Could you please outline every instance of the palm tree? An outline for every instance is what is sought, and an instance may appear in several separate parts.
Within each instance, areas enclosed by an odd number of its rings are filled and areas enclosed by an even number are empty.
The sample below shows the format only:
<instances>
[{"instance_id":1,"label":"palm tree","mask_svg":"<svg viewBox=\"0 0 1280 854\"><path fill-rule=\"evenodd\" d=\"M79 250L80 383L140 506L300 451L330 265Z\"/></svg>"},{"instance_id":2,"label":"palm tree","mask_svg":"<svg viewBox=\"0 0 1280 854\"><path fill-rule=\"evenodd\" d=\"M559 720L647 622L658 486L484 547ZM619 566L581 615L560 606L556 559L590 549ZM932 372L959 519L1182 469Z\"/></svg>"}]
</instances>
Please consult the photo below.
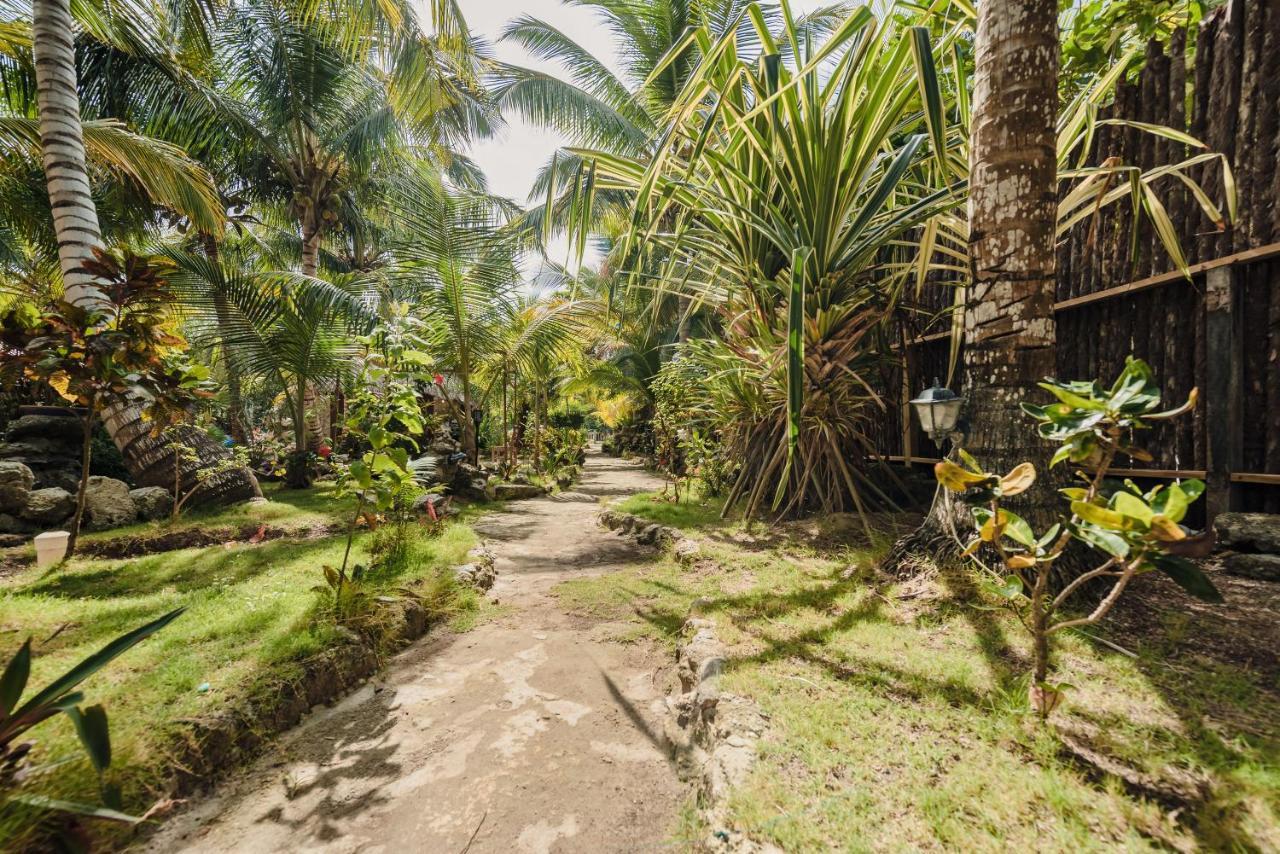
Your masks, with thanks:
<instances>
[{"instance_id":1,"label":"palm tree","mask_svg":"<svg viewBox=\"0 0 1280 854\"><path fill-rule=\"evenodd\" d=\"M575 0L573 4L594 11L613 36L613 61L621 66L622 75L614 74L609 63L546 21L525 14L509 22L500 38L518 44L537 58L559 62L568 79L519 66L499 65L494 75L493 95L504 110L512 110L529 122L558 131L574 148L596 149L636 159L647 157L666 125L667 117L700 60L700 45L691 35L702 31L716 41L732 30L745 51L759 50L759 41L746 16L749 6L756 6L767 27L775 27L782 17L776 4L757 5L747 0ZM587 182L591 166L573 150L559 151L537 176L530 198L550 200L555 226L562 227L573 211L574 188ZM832 5L795 22L801 37L825 35L840 20L845 10ZM623 213L629 201L625 193L600 191L593 209L593 227L611 213ZM527 223L535 235L550 233L553 223L544 223L545 207L539 206L530 211Z\"/></svg>"},{"instance_id":2,"label":"palm tree","mask_svg":"<svg viewBox=\"0 0 1280 854\"><path fill-rule=\"evenodd\" d=\"M75 64L74 27L69 0L33 0L32 35L33 62L39 110L39 134L49 200L53 213L65 299L78 307L100 304L103 298L92 275L84 269L84 263L93 259L93 250L101 246L100 228L89 182L80 118L80 111Z\"/></svg>"},{"instance_id":3,"label":"palm tree","mask_svg":"<svg viewBox=\"0 0 1280 854\"><path fill-rule=\"evenodd\" d=\"M233 129L241 137L236 171L242 183L233 190L259 203L285 212L297 224L302 273L309 278L319 275L323 241L338 229L347 199L367 183L396 170L396 162L425 157L444 169L458 162L453 150L466 139L490 133L497 118L478 82L478 52L453 4L444 4L435 36L424 35L410 9L385 43L375 42L375 49L354 56L342 36L341 22L313 15L310 9L256 0L233 7L215 38L215 53L228 89L239 94L244 120ZM304 447L316 447L322 434L321 409L314 388L308 390L309 423Z\"/></svg>"},{"instance_id":4,"label":"palm tree","mask_svg":"<svg viewBox=\"0 0 1280 854\"><path fill-rule=\"evenodd\" d=\"M175 211L206 228L220 227L222 213L209 175L173 145L133 132L112 118L82 123L80 94L75 62L77 27L66 2L34 3L29 54L25 52L21 20L10 22L10 35L0 50L0 72L5 84L5 115L0 116L0 145L6 147L5 170L22 170L26 151L38 149L44 168L51 232L40 225L41 207L32 197L5 198L4 206L10 210L27 208L16 220L26 223L21 233L28 246L46 244L58 255L63 299L81 306L103 303L103 294L83 265L103 243L103 222L92 188L98 185L98 198L114 202L105 221L111 236L137 235L156 222L157 206ZM162 441L144 426L141 410L120 400L106 411L103 423L137 479L144 484L168 486L173 480L156 462ZM201 500L222 500L260 494L250 472L224 477L202 490ZM112 11L80 7L91 19L87 41L110 42L120 21ZM215 459L226 453L203 435L193 436L201 459ZM131 39L117 40L136 47L146 42L142 29L130 26ZM194 480L193 463L187 465L186 480ZM9 192L24 184L7 184Z\"/></svg>"}]
</instances>

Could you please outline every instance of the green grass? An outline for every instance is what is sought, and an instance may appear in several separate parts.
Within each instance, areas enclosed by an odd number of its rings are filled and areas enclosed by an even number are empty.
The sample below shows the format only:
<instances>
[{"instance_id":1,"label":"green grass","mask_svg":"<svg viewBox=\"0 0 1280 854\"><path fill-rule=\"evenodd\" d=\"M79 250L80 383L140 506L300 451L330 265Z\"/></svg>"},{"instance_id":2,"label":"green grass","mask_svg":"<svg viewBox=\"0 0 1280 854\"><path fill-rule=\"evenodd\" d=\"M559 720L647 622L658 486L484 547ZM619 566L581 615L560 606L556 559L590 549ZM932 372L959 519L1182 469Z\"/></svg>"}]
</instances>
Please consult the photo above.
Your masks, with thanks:
<instances>
[{"instance_id":1,"label":"green grass","mask_svg":"<svg viewBox=\"0 0 1280 854\"><path fill-rule=\"evenodd\" d=\"M6 655L28 636L35 638L31 692L120 634L180 606L188 610L172 624L118 659L83 685L87 703L104 703L110 717L114 760L109 775L123 788L129 808L145 810L164 771L163 749L182 728L183 718L204 715L247 697L265 678L287 673L292 664L331 645L339 632L312 587L323 583L321 566L341 564L344 536L181 550L126 560L76 559L56 571L29 569L6 580L0 590L0 624ZM463 516L437 538L416 542L401 560L392 562L376 574L377 585L390 588L425 581L433 593L453 583L447 568L460 563L477 540ZM346 513L345 502L335 509L324 488L303 493L280 493L270 505L205 515L205 520L232 521L239 517L307 526ZM53 789L63 796L95 801L96 780L80 756L71 723L60 715L36 728L42 760L75 756ZM13 838L24 830L0 818L0 850L13 850ZM367 561L373 535L361 534L353 550L353 562ZM476 617L456 608L459 592L447 607L463 629Z\"/></svg>"},{"instance_id":2,"label":"green grass","mask_svg":"<svg viewBox=\"0 0 1280 854\"><path fill-rule=\"evenodd\" d=\"M1085 733L1092 748L1156 779L1193 771L1213 781L1209 801L1180 813L1136 795L1108 774L1092 775L1065 754L1058 730L1042 728L1026 712L1028 649L1022 628L1001 612L980 610L963 573L898 586L872 575L872 550L814 549L794 539L741 545L713 533L701 539L707 559L685 569L668 559L612 575L563 583L556 592L570 608L635 623L634 630L673 644L692 604L715 621L732 654L723 687L756 700L772 721L755 771L729 802L732 821L752 835L790 851L943 850L1280 850L1280 696L1264 677L1227 664L1168 657L1168 641L1158 637L1124 640L1139 653L1135 660L1073 635L1062 640L1058 662L1062 678L1076 685L1054 724Z\"/></svg>"},{"instance_id":3,"label":"green grass","mask_svg":"<svg viewBox=\"0 0 1280 854\"><path fill-rule=\"evenodd\" d=\"M695 487L693 500L686 500L683 491L681 501L676 503L670 494L665 495L655 492L636 494L610 504L610 509L644 518L660 524L691 529L707 529L725 527L735 523L721 521L720 514L724 499L700 499Z\"/></svg>"}]
</instances>

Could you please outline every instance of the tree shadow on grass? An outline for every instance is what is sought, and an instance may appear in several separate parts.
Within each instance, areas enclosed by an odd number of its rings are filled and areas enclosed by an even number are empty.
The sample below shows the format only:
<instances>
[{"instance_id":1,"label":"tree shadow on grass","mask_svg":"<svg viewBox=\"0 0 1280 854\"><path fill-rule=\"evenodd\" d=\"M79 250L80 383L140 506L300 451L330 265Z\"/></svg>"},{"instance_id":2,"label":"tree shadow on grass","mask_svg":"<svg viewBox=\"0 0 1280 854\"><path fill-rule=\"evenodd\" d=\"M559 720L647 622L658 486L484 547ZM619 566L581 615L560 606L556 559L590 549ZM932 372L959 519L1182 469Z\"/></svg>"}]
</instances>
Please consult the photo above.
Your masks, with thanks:
<instances>
[{"instance_id":1,"label":"tree shadow on grass","mask_svg":"<svg viewBox=\"0 0 1280 854\"><path fill-rule=\"evenodd\" d=\"M232 549L211 547L192 554L161 554L79 570L49 573L19 590L23 594L34 594L73 599L104 599L147 596L169 588L183 593L203 589L215 584L232 585L252 580L284 562L292 562L334 547L334 540L276 540L254 546L238 546ZM320 567L316 565L318 579Z\"/></svg>"},{"instance_id":2,"label":"tree shadow on grass","mask_svg":"<svg viewBox=\"0 0 1280 854\"><path fill-rule=\"evenodd\" d=\"M1259 594L1256 583L1214 575L1227 600L1225 605L1208 606L1190 599L1166 579L1154 576L1139 578L1129 596L1100 629L1137 653L1131 661L1179 724L1173 735L1180 751L1210 773L1212 781L1202 801L1184 805L1184 812L1204 845L1211 850L1266 850L1271 842L1255 838L1243 822L1246 814L1239 801L1251 794L1233 780L1238 771L1257 780L1263 777L1248 766L1263 766L1272 780L1280 779L1280 670L1275 659L1275 600ZM1075 713L1114 741L1138 726L1137 743L1120 745L1128 752L1143 755L1152 736L1138 722L1114 713L1104 714L1085 709ZM1099 644L1096 650L1102 659L1116 659L1120 654ZM1267 799L1274 813L1274 783Z\"/></svg>"}]
</instances>

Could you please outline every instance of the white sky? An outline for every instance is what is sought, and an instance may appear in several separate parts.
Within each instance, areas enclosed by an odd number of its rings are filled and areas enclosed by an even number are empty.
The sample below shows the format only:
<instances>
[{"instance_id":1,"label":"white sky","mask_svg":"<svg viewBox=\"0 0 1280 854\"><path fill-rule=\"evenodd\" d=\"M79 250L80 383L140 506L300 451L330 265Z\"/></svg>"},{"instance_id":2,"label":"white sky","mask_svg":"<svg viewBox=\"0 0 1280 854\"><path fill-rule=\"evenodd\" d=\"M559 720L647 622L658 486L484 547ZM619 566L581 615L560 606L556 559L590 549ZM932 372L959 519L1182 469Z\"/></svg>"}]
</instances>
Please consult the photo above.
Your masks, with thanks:
<instances>
[{"instance_id":1,"label":"white sky","mask_svg":"<svg viewBox=\"0 0 1280 854\"><path fill-rule=\"evenodd\" d=\"M616 73L620 70L612 58L615 52L611 34L592 9L567 5L559 0L458 0L471 31L489 40L497 59L563 76L557 64L538 61L513 43L499 43L498 37L509 20L524 14L542 19L589 49ZM507 115L507 129L496 138L477 144L470 153L487 174L491 191L525 203L536 173L565 141L556 134L525 123L516 116ZM792 0L793 13L801 14L826 4L830 0ZM553 259L563 262L566 254L564 242L550 249ZM597 261L588 248L587 265Z\"/></svg>"}]
</instances>

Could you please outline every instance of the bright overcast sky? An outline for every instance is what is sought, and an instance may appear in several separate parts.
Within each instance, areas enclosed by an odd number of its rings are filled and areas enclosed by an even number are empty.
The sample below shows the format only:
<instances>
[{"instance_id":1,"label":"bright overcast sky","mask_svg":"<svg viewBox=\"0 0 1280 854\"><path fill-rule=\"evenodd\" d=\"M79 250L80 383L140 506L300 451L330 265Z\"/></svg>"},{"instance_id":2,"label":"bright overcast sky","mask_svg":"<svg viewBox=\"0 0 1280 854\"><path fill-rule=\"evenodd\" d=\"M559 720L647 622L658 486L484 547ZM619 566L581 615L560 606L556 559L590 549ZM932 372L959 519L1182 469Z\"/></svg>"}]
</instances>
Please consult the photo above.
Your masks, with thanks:
<instances>
[{"instance_id":1,"label":"bright overcast sky","mask_svg":"<svg viewBox=\"0 0 1280 854\"><path fill-rule=\"evenodd\" d=\"M497 59L531 67L561 76L558 64L539 61L514 44L498 42L498 38L507 22L524 13L545 20L590 50L616 72L620 70L613 60L615 49L611 34L592 9L568 5L558 0L459 0L459 4L472 31L490 41ZM548 162L553 152L565 142L555 134L527 124L514 115L508 115L506 130L496 138L479 144L470 153L487 174L491 191L525 203L537 171ZM800 14L826 4L823 0L792 0L793 12ZM552 249L553 259L565 261L564 243Z\"/></svg>"}]
</instances>

